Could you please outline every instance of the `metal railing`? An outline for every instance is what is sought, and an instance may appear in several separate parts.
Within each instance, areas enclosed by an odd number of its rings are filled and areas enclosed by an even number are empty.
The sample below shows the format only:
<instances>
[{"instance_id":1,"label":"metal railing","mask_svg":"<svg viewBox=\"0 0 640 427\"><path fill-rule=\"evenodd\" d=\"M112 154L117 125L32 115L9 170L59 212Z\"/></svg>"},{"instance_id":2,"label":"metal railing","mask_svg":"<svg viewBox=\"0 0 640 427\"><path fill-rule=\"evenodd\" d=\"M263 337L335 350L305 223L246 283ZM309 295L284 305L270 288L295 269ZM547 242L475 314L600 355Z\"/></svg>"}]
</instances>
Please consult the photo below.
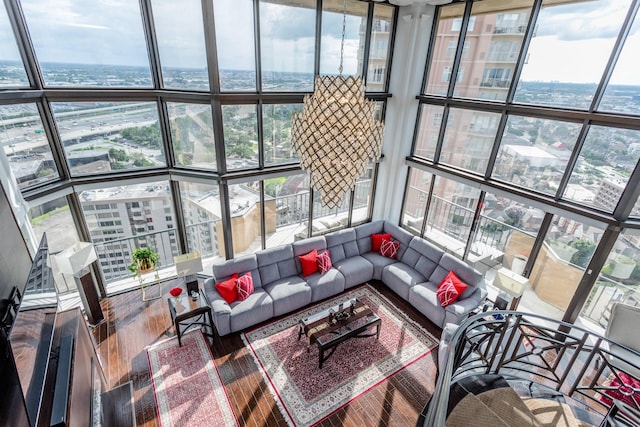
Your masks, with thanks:
<instances>
[{"instance_id":1,"label":"metal railing","mask_svg":"<svg viewBox=\"0 0 640 427\"><path fill-rule=\"evenodd\" d=\"M617 421L640 411L640 379L631 372L640 372L640 353L626 348L631 356L622 360L610 350L615 343L582 327L537 315L511 311L492 311L477 314L463 322L449 339L448 334L444 333L445 338L441 343L440 364L436 387L418 422L419 426L439 427L445 425L451 386L457 381L477 375L499 375L512 384L530 384L527 388L547 397L563 397L572 405L579 408L581 415L600 420L608 417ZM619 412L613 408L620 405L624 408Z\"/></svg>"}]
</instances>

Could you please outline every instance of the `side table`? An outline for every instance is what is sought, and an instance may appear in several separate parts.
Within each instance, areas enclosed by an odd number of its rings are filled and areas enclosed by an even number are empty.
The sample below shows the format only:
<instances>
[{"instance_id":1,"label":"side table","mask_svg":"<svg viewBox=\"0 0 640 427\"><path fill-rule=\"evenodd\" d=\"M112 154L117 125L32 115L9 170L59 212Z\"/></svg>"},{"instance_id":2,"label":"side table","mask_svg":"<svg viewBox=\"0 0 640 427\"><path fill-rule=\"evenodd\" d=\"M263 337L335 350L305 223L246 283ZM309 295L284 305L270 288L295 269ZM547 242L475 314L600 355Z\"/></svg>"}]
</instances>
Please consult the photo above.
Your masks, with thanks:
<instances>
[{"instance_id":1,"label":"side table","mask_svg":"<svg viewBox=\"0 0 640 427\"><path fill-rule=\"evenodd\" d=\"M167 298L171 317L178 339L179 346L181 346L181 339L185 332L193 326L202 326L209 327L210 332L203 331L204 334L213 338L213 326L211 309L201 289L195 301L188 294L183 294L176 298L172 297Z\"/></svg>"},{"instance_id":2,"label":"side table","mask_svg":"<svg viewBox=\"0 0 640 427\"><path fill-rule=\"evenodd\" d=\"M142 300L147 301L154 300L162 297L162 287L160 283L160 277L156 267L151 270L145 271L138 271L137 275L142 294ZM148 293L149 291L151 291L149 296Z\"/></svg>"}]
</instances>

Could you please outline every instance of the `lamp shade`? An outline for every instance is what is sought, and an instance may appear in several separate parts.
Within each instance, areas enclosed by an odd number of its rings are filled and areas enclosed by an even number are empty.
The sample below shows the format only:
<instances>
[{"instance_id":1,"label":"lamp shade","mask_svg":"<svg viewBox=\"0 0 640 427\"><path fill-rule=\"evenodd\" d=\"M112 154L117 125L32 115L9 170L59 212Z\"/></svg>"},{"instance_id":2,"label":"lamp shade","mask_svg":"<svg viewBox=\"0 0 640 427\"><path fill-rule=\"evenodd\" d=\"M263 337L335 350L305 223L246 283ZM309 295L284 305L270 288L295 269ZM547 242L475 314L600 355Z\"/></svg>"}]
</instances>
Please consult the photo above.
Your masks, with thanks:
<instances>
[{"instance_id":1,"label":"lamp shade","mask_svg":"<svg viewBox=\"0 0 640 427\"><path fill-rule=\"evenodd\" d=\"M188 253L173 257L176 269L177 276L186 276L190 275L195 274L203 270L202 260L199 252L196 251Z\"/></svg>"},{"instance_id":2,"label":"lamp shade","mask_svg":"<svg viewBox=\"0 0 640 427\"><path fill-rule=\"evenodd\" d=\"M515 273L504 267L497 270L493 285L503 291L515 298L521 297L524 292L525 288L528 283L528 279Z\"/></svg>"},{"instance_id":3,"label":"lamp shade","mask_svg":"<svg viewBox=\"0 0 640 427\"><path fill-rule=\"evenodd\" d=\"M92 263L97 260L97 255L92 244L87 242L77 242L77 243L61 252L55 256L55 261L57 265L58 269L61 273L75 275L87 267Z\"/></svg>"}]
</instances>

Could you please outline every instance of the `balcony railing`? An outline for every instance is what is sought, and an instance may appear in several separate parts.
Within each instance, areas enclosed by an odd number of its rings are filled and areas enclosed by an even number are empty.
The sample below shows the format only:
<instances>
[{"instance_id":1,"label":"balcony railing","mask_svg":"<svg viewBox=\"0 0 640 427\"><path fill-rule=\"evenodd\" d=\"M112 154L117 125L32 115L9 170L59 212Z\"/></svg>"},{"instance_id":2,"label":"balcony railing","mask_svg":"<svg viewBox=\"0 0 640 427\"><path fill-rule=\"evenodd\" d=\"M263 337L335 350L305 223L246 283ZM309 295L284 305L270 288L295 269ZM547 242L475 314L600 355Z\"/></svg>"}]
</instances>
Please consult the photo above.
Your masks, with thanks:
<instances>
[{"instance_id":1,"label":"balcony railing","mask_svg":"<svg viewBox=\"0 0 640 427\"><path fill-rule=\"evenodd\" d=\"M511 80L497 79L485 79L480 82L480 86L483 87L506 88L508 88Z\"/></svg>"},{"instance_id":2,"label":"balcony railing","mask_svg":"<svg viewBox=\"0 0 640 427\"><path fill-rule=\"evenodd\" d=\"M578 409L575 414L589 419L583 421L596 425L636 425L632 420L640 409L640 390L637 385L640 381L633 373L640 371L640 354L629 349L631 357L625 359L622 365L612 351L614 343L601 336L576 325L533 314L505 311L480 313L468 319L461 326L450 325L445 328L440 346L438 379L433 393L418 422L419 426L439 427L445 425L451 386L456 382L476 376L498 375L504 379L517 391L527 390L527 397L540 397L557 400L562 399L573 407ZM627 424L613 424L624 419ZM623 408L616 414L617 407Z\"/></svg>"},{"instance_id":3,"label":"balcony railing","mask_svg":"<svg viewBox=\"0 0 640 427\"><path fill-rule=\"evenodd\" d=\"M526 30L526 26L524 25L521 25L517 26L495 26L493 32L493 34L523 34Z\"/></svg>"}]
</instances>

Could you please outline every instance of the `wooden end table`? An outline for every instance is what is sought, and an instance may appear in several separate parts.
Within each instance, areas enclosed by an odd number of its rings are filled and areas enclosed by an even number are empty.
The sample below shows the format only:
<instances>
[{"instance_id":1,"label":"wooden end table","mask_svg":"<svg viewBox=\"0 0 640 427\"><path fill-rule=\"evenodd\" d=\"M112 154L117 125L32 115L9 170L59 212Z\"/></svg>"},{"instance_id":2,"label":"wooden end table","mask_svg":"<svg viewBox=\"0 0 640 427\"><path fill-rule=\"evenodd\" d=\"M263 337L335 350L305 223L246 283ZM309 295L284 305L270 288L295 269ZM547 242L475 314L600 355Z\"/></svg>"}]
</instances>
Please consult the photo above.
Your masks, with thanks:
<instances>
[{"instance_id":1,"label":"wooden end table","mask_svg":"<svg viewBox=\"0 0 640 427\"><path fill-rule=\"evenodd\" d=\"M172 297L167 298L169 309L173 325L174 325L179 344L181 347L181 338L188 329L194 326L202 326L209 327L210 333L203 330L203 334L213 338L213 325L211 308L201 289L198 297L194 300L188 294L183 294L176 298Z\"/></svg>"}]
</instances>

